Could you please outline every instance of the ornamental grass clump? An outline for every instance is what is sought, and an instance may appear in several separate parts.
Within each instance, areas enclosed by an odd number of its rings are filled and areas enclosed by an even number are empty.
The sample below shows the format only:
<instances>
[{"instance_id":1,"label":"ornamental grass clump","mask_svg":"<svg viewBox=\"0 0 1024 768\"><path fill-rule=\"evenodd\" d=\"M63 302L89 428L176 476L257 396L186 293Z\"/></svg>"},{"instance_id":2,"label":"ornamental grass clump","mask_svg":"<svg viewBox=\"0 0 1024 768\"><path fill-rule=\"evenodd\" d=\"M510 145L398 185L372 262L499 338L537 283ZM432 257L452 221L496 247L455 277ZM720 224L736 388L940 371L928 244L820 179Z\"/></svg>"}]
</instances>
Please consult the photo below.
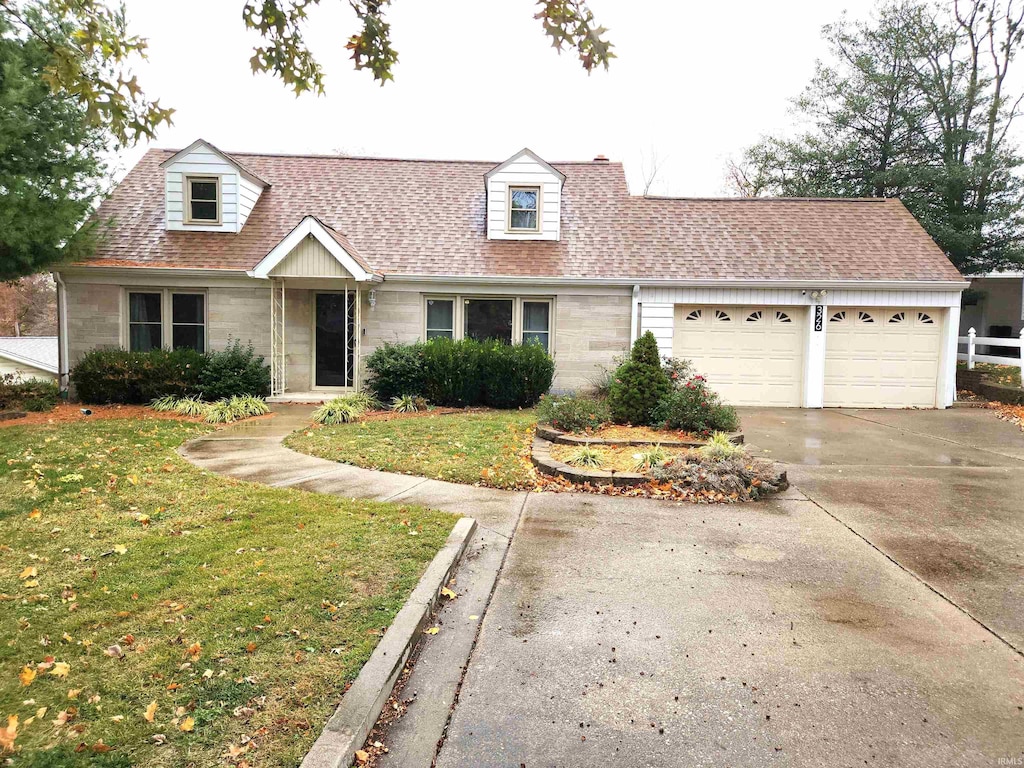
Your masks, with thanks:
<instances>
[{"instance_id":1,"label":"ornamental grass clump","mask_svg":"<svg viewBox=\"0 0 1024 768\"><path fill-rule=\"evenodd\" d=\"M655 409L663 398L669 395L671 387L668 377L661 366L656 340L649 330L634 343L629 360L621 365L615 372L608 396L608 404L612 421L619 424L643 425L652 424Z\"/></svg>"},{"instance_id":2,"label":"ornamental grass clump","mask_svg":"<svg viewBox=\"0 0 1024 768\"><path fill-rule=\"evenodd\" d=\"M179 398L174 395L166 395L164 396L155 398L150 402L149 407L158 412L170 412L175 411Z\"/></svg>"},{"instance_id":3,"label":"ornamental grass clump","mask_svg":"<svg viewBox=\"0 0 1024 768\"><path fill-rule=\"evenodd\" d=\"M191 417L195 417L204 416L209 406L200 396L194 395L177 398L172 410L180 415Z\"/></svg>"},{"instance_id":4,"label":"ornamental grass clump","mask_svg":"<svg viewBox=\"0 0 1024 768\"><path fill-rule=\"evenodd\" d=\"M669 458L669 454L662 448L659 443L646 449L633 454L631 467L632 471L640 473L646 472L657 466L661 465Z\"/></svg>"},{"instance_id":5,"label":"ornamental grass clump","mask_svg":"<svg viewBox=\"0 0 1024 768\"><path fill-rule=\"evenodd\" d=\"M314 422L326 425L334 425L353 422L363 415L375 405L376 401L371 397L362 393L356 393L337 397L323 404L314 411L312 418Z\"/></svg>"},{"instance_id":6,"label":"ornamental grass clump","mask_svg":"<svg viewBox=\"0 0 1024 768\"><path fill-rule=\"evenodd\" d=\"M605 457L603 452L588 445L582 445L567 456L566 463L578 467L599 468L605 463Z\"/></svg>"},{"instance_id":7,"label":"ornamental grass clump","mask_svg":"<svg viewBox=\"0 0 1024 768\"><path fill-rule=\"evenodd\" d=\"M705 445L701 446L698 450L702 458L711 461L720 461L745 456L747 452L745 447L732 442L728 434L721 432L714 432Z\"/></svg>"},{"instance_id":8,"label":"ornamental grass clump","mask_svg":"<svg viewBox=\"0 0 1024 768\"><path fill-rule=\"evenodd\" d=\"M264 415L268 413L270 409L265 400L261 397L250 395L242 395L229 398L229 404L233 411L239 414L241 418Z\"/></svg>"},{"instance_id":9,"label":"ornamental grass clump","mask_svg":"<svg viewBox=\"0 0 1024 768\"><path fill-rule=\"evenodd\" d=\"M230 423L240 418L245 418L232 405L229 399L221 399L207 405L204 414L204 421L214 424L225 423Z\"/></svg>"}]
</instances>

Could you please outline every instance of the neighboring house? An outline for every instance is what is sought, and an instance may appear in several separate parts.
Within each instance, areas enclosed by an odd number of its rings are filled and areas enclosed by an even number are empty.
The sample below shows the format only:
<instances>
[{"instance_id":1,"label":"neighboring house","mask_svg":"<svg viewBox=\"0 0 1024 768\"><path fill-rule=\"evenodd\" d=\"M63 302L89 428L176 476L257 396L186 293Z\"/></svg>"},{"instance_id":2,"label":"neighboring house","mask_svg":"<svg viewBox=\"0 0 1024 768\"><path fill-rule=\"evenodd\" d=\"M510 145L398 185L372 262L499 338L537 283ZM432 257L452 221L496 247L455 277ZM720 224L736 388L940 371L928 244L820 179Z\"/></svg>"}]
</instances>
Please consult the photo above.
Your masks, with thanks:
<instances>
[{"instance_id":1,"label":"neighboring house","mask_svg":"<svg viewBox=\"0 0 1024 768\"><path fill-rule=\"evenodd\" d=\"M91 260L59 271L62 370L93 346L220 348L233 338L252 343L271 363L274 396L297 399L356 388L366 379L365 356L384 342L468 337L540 342L555 356L555 390L586 388L646 329L655 333L662 354L689 357L731 403L780 406L943 407L952 404L962 277L898 200L676 199L630 196L622 165L604 160L548 163L526 148L502 163L264 154L228 154L201 140L180 151L150 150L98 210L113 225Z\"/></svg>"},{"instance_id":2,"label":"neighboring house","mask_svg":"<svg viewBox=\"0 0 1024 768\"><path fill-rule=\"evenodd\" d=\"M1019 339L1024 323L1024 272L1014 271L1002 271L969 276L970 288L964 292L960 324L960 336L967 336L970 329L975 328L976 336ZM993 345L978 345L977 352L981 354L1018 358L1020 354L1020 347L997 347Z\"/></svg>"},{"instance_id":3,"label":"neighboring house","mask_svg":"<svg viewBox=\"0 0 1024 768\"><path fill-rule=\"evenodd\" d=\"M0 376L13 375L19 381L32 379L58 381L58 337L0 337Z\"/></svg>"}]
</instances>

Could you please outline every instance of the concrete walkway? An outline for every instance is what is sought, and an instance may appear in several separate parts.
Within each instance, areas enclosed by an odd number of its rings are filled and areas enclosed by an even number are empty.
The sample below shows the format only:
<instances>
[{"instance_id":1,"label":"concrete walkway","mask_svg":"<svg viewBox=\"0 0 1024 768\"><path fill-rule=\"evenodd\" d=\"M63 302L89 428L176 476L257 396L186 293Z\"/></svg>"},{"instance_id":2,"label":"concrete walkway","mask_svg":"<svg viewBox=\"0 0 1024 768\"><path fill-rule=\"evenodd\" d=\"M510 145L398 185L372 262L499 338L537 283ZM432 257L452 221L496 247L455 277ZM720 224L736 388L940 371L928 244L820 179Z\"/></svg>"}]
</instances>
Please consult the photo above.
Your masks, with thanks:
<instances>
[{"instance_id":1,"label":"concrete walkway","mask_svg":"<svg viewBox=\"0 0 1024 768\"><path fill-rule=\"evenodd\" d=\"M280 446L281 435L304 424L306 409L218 433L190 444L183 453L201 466L245 479L339 494L418 503L475 516L492 539L467 566L500 575L485 616L479 582L449 607L460 609L426 648L466 645L464 627L476 628L470 615L481 615L479 636L436 762L437 768L528 766L644 766L875 765L974 766L1024 758L1024 658L956 604L844 522L825 494L813 501L795 488L769 502L734 506L700 506L578 494L511 494L353 468L292 453ZM417 688L438 676L415 676L404 693L419 700L397 727L409 729L427 721L421 740L401 738L409 751L385 765L417 766L430 749L435 725L448 717L447 699ZM909 440L912 456L922 441L912 430L888 430L885 441ZM751 425L778 433L781 419L751 414ZM435 649L432 664L451 680L460 675ZM813 447L813 434L793 433L794 446ZM895 470L875 468L880 483Z\"/></svg>"}]
</instances>

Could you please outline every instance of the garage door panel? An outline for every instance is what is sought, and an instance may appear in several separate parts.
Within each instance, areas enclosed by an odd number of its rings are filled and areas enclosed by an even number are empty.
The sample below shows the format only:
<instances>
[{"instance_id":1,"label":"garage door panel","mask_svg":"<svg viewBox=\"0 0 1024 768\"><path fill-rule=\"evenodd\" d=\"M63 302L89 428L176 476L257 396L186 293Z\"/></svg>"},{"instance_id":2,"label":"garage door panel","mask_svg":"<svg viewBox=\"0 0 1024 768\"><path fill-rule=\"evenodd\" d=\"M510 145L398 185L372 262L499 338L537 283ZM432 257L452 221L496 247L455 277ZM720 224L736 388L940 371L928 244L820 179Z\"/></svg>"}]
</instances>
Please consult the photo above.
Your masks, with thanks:
<instances>
[{"instance_id":1,"label":"garage door panel","mask_svg":"<svg viewBox=\"0 0 1024 768\"><path fill-rule=\"evenodd\" d=\"M799 406L803 366L803 330L801 310L784 310L789 322L781 322L775 313L782 311L771 307L701 306L680 306L676 307L676 316L673 355L693 361L696 370L707 378L710 386L720 394L725 402L737 405L762 405Z\"/></svg>"},{"instance_id":2,"label":"garage door panel","mask_svg":"<svg viewBox=\"0 0 1024 768\"><path fill-rule=\"evenodd\" d=\"M937 311L908 308L881 310L875 308L847 309L830 312L826 340L824 405L828 407L934 407L936 393L941 342Z\"/></svg>"}]
</instances>

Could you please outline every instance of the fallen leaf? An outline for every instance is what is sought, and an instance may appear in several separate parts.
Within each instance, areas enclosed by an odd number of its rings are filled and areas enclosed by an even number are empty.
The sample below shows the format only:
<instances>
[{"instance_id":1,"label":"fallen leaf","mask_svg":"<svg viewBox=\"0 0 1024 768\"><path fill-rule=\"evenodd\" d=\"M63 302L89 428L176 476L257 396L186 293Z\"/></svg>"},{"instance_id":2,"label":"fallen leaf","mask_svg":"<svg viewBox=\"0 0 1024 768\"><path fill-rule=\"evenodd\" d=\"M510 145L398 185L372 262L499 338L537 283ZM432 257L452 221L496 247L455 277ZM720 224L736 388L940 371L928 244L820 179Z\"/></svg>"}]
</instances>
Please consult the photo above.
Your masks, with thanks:
<instances>
[{"instance_id":1,"label":"fallen leaf","mask_svg":"<svg viewBox=\"0 0 1024 768\"><path fill-rule=\"evenodd\" d=\"M447 587L443 587L440 591L441 595L448 598L452 600L456 599L458 595L452 590Z\"/></svg>"},{"instance_id":2,"label":"fallen leaf","mask_svg":"<svg viewBox=\"0 0 1024 768\"><path fill-rule=\"evenodd\" d=\"M439 627L432 627L424 631L425 634L434 635L438 634L439 630Z\"/></svg>"},{"instance_id":3,"label":"fallen leaf","mask_svg":"<svg viewBox=\"0 0 1024 768\"><path fill-rule=\"evenodd\" d=\"M116 545L112 548L114 552L119 555L124 555L127 551L127 547L123 545Z\"/></svg>"},{"instance_id":4,"label":"fallen leaf","mask_svg":"<svg viewBox=\"0 0 1024 768\"><path fill-rule=\"evenodd\" d=\"M166 735L162 734L154 734L151 738L154 744L159 746L166 744Z\"/></svg>"},{"instance_id":5,"label":"fallen leaf","mask_svg":"<svg viewBox=\"0 0 1024 768\"><path fill-rule=\"evenodd\" d=\"M154 722L155 714L157 710L158 706L157 701L152 701L146 708L144 714L144 719L150 723Z\"/></svg>"},{"instance_id":6,"label":"fallen leaf","mask_svg":"<svg viewBox=\"0 0 1024 768\"><path fill-rule=\"evenodd\" d=\"M14 742L18 734L18 727L19 719L17 715L9 715L7 726L0 729L0 754L14 752Z\"/></svg>"},{"instance_id":7,"label":"fallen leaf","mask_svg":"<svg viewBox=\"0 0 1024 768\"><path fill-rule=\"evenodd\" d=\"M367 764L369 761L369 755L366 751L362 750L355 750L355 756L356 762L360 764Z\"/></svg>"},{"instance_id":8,"label":"fallen leaf","mask_svg":"<svg viewBox=\"0 0 1024 768\"><path fill-rule=\"evenodd\" d=\"M36 577L38 574L38 569L34 566L26 566L19 575L19 579L23 580Z\"/></svg>"},{"instance_id":9,"label":"fallen leaf","mask_svg":"<svg viewBox=\"0 0 1024 768\"><path fill-rule=\"evenodd\" d=\"M91 748L94 753L105 753L110 751L111 747L103 742L100 738Z\"/></svg>"},{"instance_id":10,"label":"fallen leaf","mask_svg":"<svg viewBox=\"0 0 1024 768\"><path fill-rule=\"evenodd\" d=\"M67 699L77 699L83 689L70 689L67 694Z\"/></svg>"},{"instance_id":11,"label":"fallen leaf","mask_svg":"<svg viewBox=\"0 0 1024 768\"><path fill-rule=\"evenodd\" d=\"M33 682L36 677L36 671L30 667L26 665L19 674L19 679L23 687L27 687Z\"/></svg>"},{"instance_id":12,"label":"fallen leaf","mask_svg":"<svg viewBox=\"0 0 1024 768\"><path fill-rule=\"evenodd\" d=\"M28 516L29 519L39 519L41 516L41 512L38 508L31 511Z\"/></svg>"},{"instance_id":13,"label":"fallen leaf","mask_svg":"<svg viewBox=\"0 0 1024 768\"><path fill-rule=\"evenodd\" d=\"M111 658L122 659L124 655L123 651L120 645L115 644L110 646L104 650L104 654Z\"/></svg>"},{"instance_id":14,"label":"fallen leaf","mask_svg":"<svg viewBox=\"0 0 1024 768\"><path fill-rule=\"evenodd\" d=\"M191 657L194 660L198 659L201 654L202 647L200 642L196 642L189 646L186 652L186 655Z\"/></svg>"},{"instance_id":15,"label":"fallen leaf","mask_svg":"<svg viewBox=\"0 0 1024 768\"><path fill-rule=\"evenodd\" d=\"M257 648L256 642L249 642L246 646L246 652L251 654L254 653Z\"/></svg>"},{"instance_id":16,"label":"fallen leaf","mask_svg":"<svg viewBox=\"0 0 1024 768\"><path fill-rule=\"evenodd\" d=\"M180 731L185 732L192 732L194 728L194 717L188 716L182 721L178 727Z\"/></svg>"},{"instance_id":17,"label":"fallen leaf","mask_svg":"<svg viewBox=\"0 0 1024 768\"><path fill-rule=\"evenodd\" d=\"M48 673L61 679L66 679L70 671L70 667L68 663L64 662L56 662L50 672Z\"/></svg>"}]
</instances>

